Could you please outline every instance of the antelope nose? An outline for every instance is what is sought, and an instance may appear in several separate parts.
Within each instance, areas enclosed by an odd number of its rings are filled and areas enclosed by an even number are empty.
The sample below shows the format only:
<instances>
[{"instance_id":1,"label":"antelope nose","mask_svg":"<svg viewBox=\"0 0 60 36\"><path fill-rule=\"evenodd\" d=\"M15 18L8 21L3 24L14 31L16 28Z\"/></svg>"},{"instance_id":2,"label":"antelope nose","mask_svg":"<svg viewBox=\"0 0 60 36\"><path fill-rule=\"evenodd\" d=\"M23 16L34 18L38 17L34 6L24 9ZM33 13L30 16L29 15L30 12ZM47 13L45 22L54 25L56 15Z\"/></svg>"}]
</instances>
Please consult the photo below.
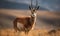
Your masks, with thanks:
<instances>
[{"instance_id":1,"label":"antelope nose","mask_svg":"<svg viewBox=\"0 0 60 36\"><path fill-rule=\"evenodd\" d=\"M35 11L34 9L33 11Z\"/></svg>"}]
</instances>

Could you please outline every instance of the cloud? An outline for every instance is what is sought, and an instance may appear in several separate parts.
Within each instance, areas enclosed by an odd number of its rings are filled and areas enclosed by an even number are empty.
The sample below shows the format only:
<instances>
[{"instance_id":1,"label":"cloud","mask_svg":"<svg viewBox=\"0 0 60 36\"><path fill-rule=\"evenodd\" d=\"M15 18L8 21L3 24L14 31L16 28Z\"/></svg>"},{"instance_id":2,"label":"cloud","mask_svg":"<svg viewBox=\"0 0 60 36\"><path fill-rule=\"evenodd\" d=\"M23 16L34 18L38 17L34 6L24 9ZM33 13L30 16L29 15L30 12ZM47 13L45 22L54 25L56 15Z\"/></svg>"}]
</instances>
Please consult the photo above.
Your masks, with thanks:
<instances>
[{"instance_id":1,"label":"cloud","mask_svg":"<svg viewBox=\"0 0 60 36\"><path fill-rule=\"evenodd\" d=\"M6 1L18 3L22 3L30 5L31 4L31 0L7 0ZM37 4L36 3L36 0L32 0L33 1L33 5Z\"/></svg>"},{"instance_id":2,"label":"cloud","mask_svg":"<svg viewBox=\"0 0 60 36\"><path fill-rule=\"evenodd\" d=\"M41 7L45 8L51 11L59 11L60 10L60 6L59 8L60 4L59 0L40 0L40 2L39 2Z\"/></svg>"},{"instance_id":3,"label":"cloud","mask_svg":"<svg viewBox=\"0 0 60 36\"><path fill-rule=\"evenodd\" d=\"M30 4L30 0L6 0L6 1L18 3Z\"/></svg>"},{"instance_id":4,"label":"cloud","mask_svg":"<svg viewBox=\"0 0 60 36\"><path fill-rule=\"evenodd\" d=\"M38 0L39 6L47 9L50 11L60 11L60 0ZM11 2L22 3L30 5L31 1L32 0L5 0ZM33 5L35 5L36 0L33 0Z\"/></svg>"}]
</instances>

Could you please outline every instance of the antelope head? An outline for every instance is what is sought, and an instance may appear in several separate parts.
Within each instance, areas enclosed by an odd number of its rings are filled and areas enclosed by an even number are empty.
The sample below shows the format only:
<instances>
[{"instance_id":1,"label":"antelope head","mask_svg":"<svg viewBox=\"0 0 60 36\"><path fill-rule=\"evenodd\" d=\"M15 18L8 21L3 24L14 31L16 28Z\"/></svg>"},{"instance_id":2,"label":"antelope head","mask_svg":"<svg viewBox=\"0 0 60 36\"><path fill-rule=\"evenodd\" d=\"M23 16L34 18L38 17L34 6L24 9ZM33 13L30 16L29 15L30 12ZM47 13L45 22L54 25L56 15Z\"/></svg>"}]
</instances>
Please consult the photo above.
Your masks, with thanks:
<instances>
[{"instance_id":1,"label":"antelope head","mask_svg":"<svg viewBox=\"0 0 60 36\"><path fill-rule=\"evenodd\" d=\"M30 9L32 14L35 14L38 9L39 9L38 2L37 0L36 1L35 7L32 6L32 0L31 1L31 5L29 6L29 10Z\"/></svg>"}]
</instances>

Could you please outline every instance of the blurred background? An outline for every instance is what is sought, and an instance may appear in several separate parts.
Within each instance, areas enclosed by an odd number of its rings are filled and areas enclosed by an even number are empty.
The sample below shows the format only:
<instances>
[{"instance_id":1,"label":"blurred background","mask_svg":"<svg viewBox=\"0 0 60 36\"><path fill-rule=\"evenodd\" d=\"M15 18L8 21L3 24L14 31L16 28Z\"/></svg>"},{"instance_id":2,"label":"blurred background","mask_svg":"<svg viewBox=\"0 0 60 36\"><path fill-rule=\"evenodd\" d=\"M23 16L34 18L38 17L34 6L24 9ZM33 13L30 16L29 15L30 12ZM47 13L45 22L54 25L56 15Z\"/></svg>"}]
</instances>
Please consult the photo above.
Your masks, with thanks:
<instances>
[{"instance_id":1,"label":"blurred background","mask_svg":"<svg viewBox=\"0 0 60 36\"><path fill-rule=\"evenodd\" d=\"M8 26L8 27L11 26L11 24L9 24L9 22L7 22L9 18L10 20L13 20L15 18L15 16L19 16L20 17L21 14L23 16L24 13L26 15L30 14L30 11L29 8L28 8L31 3L31 0L0 0L0 28L3 28L4 27L4 28ZM55 28L56 26L59 27L60 24L60 0L38 0L38 6L40 6L39 10L38 10L38 12L37 12L39 15L37 16L37 21L38 23L36 25L39 25L39 26L43 24L40 24L40 21L43 20L45 22L43 25L54 25ZM35 6L36 3L36 0L32 0L33 1L33 6ZM10 14L11 16L9 16ZM48 17L49 19L47 19ZM6 22L4 23L4 21ZM25 10L23 11L23 10ZM18 15L18 14L20 14ZM1 18L3 18L1 19ZM42 19L40 20L40 19ZM47 23L45 24L45 23ZM26 12L26 13L25 13ZM13 14L13 15L12 14ZM15 15L14 15L15 14ZM14 16L13 15L14 15ZM8 18L8 19L7 18ZM6 19L7 19L7 20ZM6 20L6 21L5 20ZM5 23L6 23L6 24ZM58 26L57 25L58 25ZM42 26L41 27L42 27Z\"/></svg>"},{"instance_id":2,"label":"blurred background","mask_svg":"<svg viewBox=\"0 0 60 36\"><path fill-rule=\"evenodd\" d=\"M30 16L30 12L29 8L28 8L31 2L31 0L0 0L0 29L13 29L13 22L16 17L21 17L28 16L26 17ZM38 6L40 6L39 10L37 12L37 20L36 24L35 29L43 29L48 31L52 29L56 29L60 28L60 0L38 0ZM36 0L33 0L33 6L35 6Z\"/></svg>"}]
</instances>

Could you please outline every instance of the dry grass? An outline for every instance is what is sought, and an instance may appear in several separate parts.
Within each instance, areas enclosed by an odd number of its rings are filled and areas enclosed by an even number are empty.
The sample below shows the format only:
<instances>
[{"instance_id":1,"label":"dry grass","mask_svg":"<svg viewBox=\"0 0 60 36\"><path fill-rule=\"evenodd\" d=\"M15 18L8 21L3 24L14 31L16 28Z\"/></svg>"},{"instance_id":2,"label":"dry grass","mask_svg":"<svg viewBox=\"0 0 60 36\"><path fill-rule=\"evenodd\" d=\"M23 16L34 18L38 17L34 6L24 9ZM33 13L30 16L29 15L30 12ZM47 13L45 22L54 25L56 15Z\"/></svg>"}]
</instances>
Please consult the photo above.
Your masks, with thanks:
<instances>
[{"instance_id":1,"label":"dry grass","mask_svg":"<svg viewBox=\"0 0 60 36\"><path fill-rule=\"evenodd\" d=\"M0 32L0 36L25 36L27 35L23 32L15 32L15 30L13 29L1 29ZM46 34L46 31L44 30L31 30L28 35L29 36L39 36L41 33L41 35Z\"/></svg>"},{"instance_id":2,"label":"dry grass","mask_svg":"<svg viewBox=\"0 0 60 36\"><path fill-rule=\"evenodd\" d=\"M55 30L56 32L54 33L54 31L51 30L51 31L48 32L46 30L40 30L40 29L39 30L38 29L37 30L31 30L28 35L26 35L24 32L15 32L15 30L14 29L2 29L0 30L0 36L60 36L60 30ZM52 32L51 32L52 31ZM49 33L50 32L50 33Z\"/></svg>"}]
</instances>

